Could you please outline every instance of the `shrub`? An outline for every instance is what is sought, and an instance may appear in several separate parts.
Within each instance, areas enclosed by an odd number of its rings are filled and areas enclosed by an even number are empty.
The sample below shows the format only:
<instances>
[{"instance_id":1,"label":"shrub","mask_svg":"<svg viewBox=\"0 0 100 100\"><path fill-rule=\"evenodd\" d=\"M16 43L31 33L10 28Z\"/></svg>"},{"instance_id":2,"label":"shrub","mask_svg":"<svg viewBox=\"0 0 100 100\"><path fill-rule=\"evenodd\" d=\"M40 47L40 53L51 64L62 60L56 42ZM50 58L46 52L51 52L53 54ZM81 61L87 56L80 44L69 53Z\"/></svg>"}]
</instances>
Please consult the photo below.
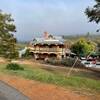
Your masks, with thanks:
<instances>
[{"instance_id":1,"label":"shrub","mask_svg":"<svg viewBox=\"0 0 100 100\"><path fill-rule=\"evenodd\" d=\"M61 61L51 58L47 60L46 63L48 63L52 65L61 65Z\"/></svg>"},{"instance_id":2,"label":"shrub","mask_svg":"<svg viewBox=\"0 0 100 100\"><path fill-rule=\"evenodd\" d=\"M6 69L11 70L23 70L25 69L18 64L14 63L11 63L7 65L6 68Z\"/></svg>"},{"instance_id":3,"label":"shrub","mask_svg":"<svg viewBox=\"0 0 100 100\"><path fill-rule=\"evenodd\" d=\"M67 59L62 59L61 62L62 65L67 66L72 66L74 64L75 60L76 59L70 58L65 58Z\"/></svg>"},{"instance_id":4,"label":"shrub","mask_svg":"<svg viewBox=\"0 0 100 100\"><path fill-rule=\"evenodd\" d=\"M73 66L74 62L75 64L76 59L74 58L65 58L67 59L63 59L61 60L61 64L65 66L70 66L68 67ZM84 67L84 65L78 60L75 65L75 67L85 68Z\"/></svg>"},{"instance_id":5,"label":"shrub","mask_svg":"<svg viewBox=\"0 0 100 100\"><path fill-rule=\"evenodd\" d=\"M61 60L51 59L49 59L45 62L53 65L63 65L67 67L70 67L74 65L72 64L74 64L76 59L74 58L65 58ZM75 67L79 67L83 68L84 67L79 60L78 62L77 60L77 64L76 62Z\"/></svg>"},{"instance_id":6,"label":"shrub","mask_svg":"<svg viewBox=\"0 0 100 100\"><path fill-rule=\"evenodd\" d=\"M33 55L31 54L29 49L27 49L25 53L25 54L22 55L23 58L29 59L33 57Z\"/></svg>"}]
</instances>

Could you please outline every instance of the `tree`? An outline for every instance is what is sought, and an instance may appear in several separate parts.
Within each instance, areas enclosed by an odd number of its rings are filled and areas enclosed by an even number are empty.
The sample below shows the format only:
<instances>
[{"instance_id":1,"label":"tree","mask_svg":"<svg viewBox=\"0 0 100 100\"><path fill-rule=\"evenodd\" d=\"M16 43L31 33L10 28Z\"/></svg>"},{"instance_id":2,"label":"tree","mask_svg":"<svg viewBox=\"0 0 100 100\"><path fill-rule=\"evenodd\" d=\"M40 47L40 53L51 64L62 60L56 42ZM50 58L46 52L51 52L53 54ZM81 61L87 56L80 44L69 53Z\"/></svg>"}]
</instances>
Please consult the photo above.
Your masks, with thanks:
<instances>
[{"instance_id":1,"label":"tree","mask_svg":"<svg viewBox=\"0 0 100 100\"><path fill-rule=\"evenodd\" d=\"M99 23L100 21L100 0L95 0L96 2L96 3L91 9L90 7L86 8L85 12L87 16L88 17L90 22L95 21L97 23Z\"/></svg>"},{"instance_id":2,"label":"tree","mask_svg":"<svg viewBox=\"0 0 100 100\"><path fill-rule=\"evenodd\" d=\"M96 2L96 3L91 9L90 7L86 8L85 12L87 16L88 17L90 22L95 21L97 23L99 23L100 21L100 0L95 0Z\"/></svg>"},{"instance_id":3,"label":"tree","mask_svg":"<svg viewBox=\"0 0 100 100\"><path fill-rule=\"evenodd\" d=\"M16 39L12 33L15 32L16 32L16 26L12 23L15 21L11 18L11 14L7 14L1 11L0 12L0 55L1 55L5 57L11 58L15 58L17 55L18 54L16 50Z\"/></svg>"},{"instance_id":4,"label":"tree","mask_svg":"<svg viewBox=\"0 0 100 100\"><path fill-rule=\"evenodd\" d=\"M75 43L72 45L71 50L71 51L75 53L79 56L86 56L90 53L94 51L95 51L95 44L94 43L90 41L85 39L86 38L82 38L80 39Z\"/></svg>"}]
</instances>

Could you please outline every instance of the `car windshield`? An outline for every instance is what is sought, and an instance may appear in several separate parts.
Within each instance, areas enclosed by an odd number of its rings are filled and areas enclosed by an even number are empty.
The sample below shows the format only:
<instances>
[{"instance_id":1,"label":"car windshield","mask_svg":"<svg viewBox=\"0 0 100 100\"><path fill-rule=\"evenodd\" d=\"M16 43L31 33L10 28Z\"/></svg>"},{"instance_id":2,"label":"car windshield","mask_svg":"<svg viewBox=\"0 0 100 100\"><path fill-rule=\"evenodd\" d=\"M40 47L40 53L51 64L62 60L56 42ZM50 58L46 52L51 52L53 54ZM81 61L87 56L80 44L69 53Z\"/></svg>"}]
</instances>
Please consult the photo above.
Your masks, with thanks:
<instances>
[{"instance_id":1,"label":"car windshield","mask_svg":"<svg viewBox=\"0 0 100 100\"><path fill-rule=\"evenodd\" d=\"M100 63L98 63L95 65L100 65Z\"/></svg>"},{"instance_id":2,"label":"car windshield","mask_svg":"<svg viewBox=\"0 0 100 100\"><path fill-rule=\"evenodd\" d=\"M90 64L90 62L86 62L83 64Z\"/></svg>"}]
</instances>

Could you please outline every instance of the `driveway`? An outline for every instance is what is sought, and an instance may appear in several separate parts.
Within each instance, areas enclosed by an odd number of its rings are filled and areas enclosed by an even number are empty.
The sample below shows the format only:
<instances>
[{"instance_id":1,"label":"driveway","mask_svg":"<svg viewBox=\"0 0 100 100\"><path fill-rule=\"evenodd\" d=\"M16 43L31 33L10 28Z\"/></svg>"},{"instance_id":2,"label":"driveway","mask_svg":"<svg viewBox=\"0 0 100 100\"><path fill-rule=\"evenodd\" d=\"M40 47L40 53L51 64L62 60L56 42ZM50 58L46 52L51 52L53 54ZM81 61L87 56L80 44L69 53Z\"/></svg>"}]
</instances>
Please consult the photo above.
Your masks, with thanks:
<instances>
[{"instance_id":1,"label":"driveway","mask_svg":"<svg viewBox=\"0 0 100 100\"><path fill-rule=\"evenodd\" d=\"M0 81L0 100L30 100L30 99L17 90L14 88L10 86L2 81Z\"/></svg>"}]
</instances>

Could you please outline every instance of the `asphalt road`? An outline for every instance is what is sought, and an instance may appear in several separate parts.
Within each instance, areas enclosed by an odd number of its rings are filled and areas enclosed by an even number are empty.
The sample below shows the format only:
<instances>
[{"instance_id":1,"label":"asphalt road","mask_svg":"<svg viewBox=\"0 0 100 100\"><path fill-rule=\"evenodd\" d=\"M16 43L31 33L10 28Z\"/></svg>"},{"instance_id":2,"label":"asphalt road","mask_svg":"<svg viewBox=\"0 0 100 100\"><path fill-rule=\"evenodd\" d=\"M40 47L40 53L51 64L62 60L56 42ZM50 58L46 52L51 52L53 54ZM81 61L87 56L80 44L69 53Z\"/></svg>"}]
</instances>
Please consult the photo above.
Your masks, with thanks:
<instances>
[{"instance_id":1,"label":"asphalt road","mask_svg":"<svg viewBox=\"0 0 100 100\"><path fill-rule=\"evenodd\" d=\"M24 95L16 89L10 86L2 81L0 81L0 100L31 100L29 98Z\"/></svg>"},{"instance_id":2,"label":"asphalt road","mask_svg":"<svg viewBox=\"0 0 100 100\"><path fill-rule=\"evenodd\" d=\"M7 100L7 99L3 93L1 91L0 93L0 100Z\"/></svg>"}]
</instances>

